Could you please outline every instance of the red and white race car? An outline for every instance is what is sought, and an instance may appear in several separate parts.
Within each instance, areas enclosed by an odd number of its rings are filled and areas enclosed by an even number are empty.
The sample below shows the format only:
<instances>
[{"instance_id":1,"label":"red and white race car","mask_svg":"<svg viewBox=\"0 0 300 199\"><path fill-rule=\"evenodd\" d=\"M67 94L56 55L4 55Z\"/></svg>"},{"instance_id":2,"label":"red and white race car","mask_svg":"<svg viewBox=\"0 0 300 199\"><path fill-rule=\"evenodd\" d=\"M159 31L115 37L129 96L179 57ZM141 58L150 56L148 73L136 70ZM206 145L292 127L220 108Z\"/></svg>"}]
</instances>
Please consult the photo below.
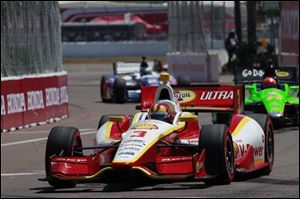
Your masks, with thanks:
<instances>
[{"instance_id":1,"label":"red and white race car","mask_svg":"<svg viewBox=\"0 0 300 199\"><path fill-rule=\"evenodd\" d=\"M164 84L158 87L143 87L141 105L135 108L142 110L133 116L128 115L116 116L103 116L99 122L99 126L95 138L95 144L91 147L83 147L78 129L71 127L54 127L51 131L47 140L45 163L47 176L44 180L54 187L73 187L78 183L104 179L107 176L116 176L140 174L156 179L189 179L202 180L207 183L216 184L228 184L233 180L236 173L246 173L261 170L265 175L271 172L274 159L274 146L273 127L269 116L264 114L257 114L245 115L241 114L243 110L244 91L243 86L227 85L193 86L173 89L168 83L168 73L164 73L160 76ZM225 112L233 112L229 126L222 124L213 124L201 125L198 116L193 113L202 111ZM84 155L83 151L91 149L95 150L89 155Z\"/></svg>"}]
</instances>

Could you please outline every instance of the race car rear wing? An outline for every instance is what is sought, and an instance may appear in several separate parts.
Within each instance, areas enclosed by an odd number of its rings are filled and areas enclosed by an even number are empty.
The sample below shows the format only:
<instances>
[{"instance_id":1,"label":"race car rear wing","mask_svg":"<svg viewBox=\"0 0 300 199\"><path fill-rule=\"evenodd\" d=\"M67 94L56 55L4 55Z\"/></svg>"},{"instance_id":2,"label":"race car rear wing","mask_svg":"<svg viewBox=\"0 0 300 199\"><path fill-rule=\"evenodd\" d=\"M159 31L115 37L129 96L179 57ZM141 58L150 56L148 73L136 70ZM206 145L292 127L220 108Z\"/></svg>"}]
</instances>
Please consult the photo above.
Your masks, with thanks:
<instances>
[{"instance_id":1,"label":"race car rear wing","mask_svg":"<svg viewBox=\"0 0 300 199\"><path fill-rule=\"evenodd\" d=\"M140 63L136 62L131 62L133 63L127 62L114 62L113 65L113 71L114 75L129 74L135 73L136 72L140 72ZM153 60L152 62L148 62L147 61L149 70L152 70L154 65L154 64Z\"/></svg>"},{"instance_id":2,"label":"race car rear wing","mask_svg":"<svg viewBox=\"0 0 300 199\"><path fill-rule=\"evenodd\" d=\"M263 77L266 68L260 67L235 67L234 78L235 85L236 84L243 84L260 83L263 81ZM277 68L276 73L277 79L279 83L287 83L296 84L297 82L297 70L296 66L281 66Z\"/></svg>"},{"instance_id":3,"label":"race car rear wing","mask_svg":"<svg viewBox=\"0 0 300 199\"><path fill-rule=\"evenodd\" d=\"M178 101L182 110L182 111L199 112L228 112L239 113L243 112L244 94L244 85L193 85L185 87L173 87L175 97ZM155 99L155 94L157 87L142 87L141 92L141 110L146 111L150 108L153 103Z\"/></svg>"}]
</instances>

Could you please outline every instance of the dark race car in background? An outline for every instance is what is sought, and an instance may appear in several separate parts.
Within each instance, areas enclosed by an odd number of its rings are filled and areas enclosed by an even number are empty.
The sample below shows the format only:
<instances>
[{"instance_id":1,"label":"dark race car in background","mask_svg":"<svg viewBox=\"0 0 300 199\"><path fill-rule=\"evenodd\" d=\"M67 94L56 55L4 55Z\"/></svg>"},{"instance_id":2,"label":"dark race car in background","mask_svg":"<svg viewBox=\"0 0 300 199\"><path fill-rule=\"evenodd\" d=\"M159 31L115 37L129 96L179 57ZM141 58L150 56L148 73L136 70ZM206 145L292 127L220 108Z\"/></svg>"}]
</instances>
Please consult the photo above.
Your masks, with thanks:
<instances>
[{"instance_id":1,"label":"dark race car in background","mask_svg":"<svg viewBox=\"0 0 300 199\"><path fill-rule=\"evenodd\" d=\"M148 67L147 71L145 75L140 75L140 63L136 62L136 63L115 62L113 65L113 74L101 76L100 90L101 96L103 102L108 102L123 103L128 101L132 101L136 102L140 101L141 93L141 86L156 86L160 85L159 72L155 70L154 62L148 62ZM177 79L171 75L169 81L170 85L181 85L183 86L190 85L190 81L189 77L178 77ZM165 67L164 70L168 70Z\"/></svg>"}]
</instances>

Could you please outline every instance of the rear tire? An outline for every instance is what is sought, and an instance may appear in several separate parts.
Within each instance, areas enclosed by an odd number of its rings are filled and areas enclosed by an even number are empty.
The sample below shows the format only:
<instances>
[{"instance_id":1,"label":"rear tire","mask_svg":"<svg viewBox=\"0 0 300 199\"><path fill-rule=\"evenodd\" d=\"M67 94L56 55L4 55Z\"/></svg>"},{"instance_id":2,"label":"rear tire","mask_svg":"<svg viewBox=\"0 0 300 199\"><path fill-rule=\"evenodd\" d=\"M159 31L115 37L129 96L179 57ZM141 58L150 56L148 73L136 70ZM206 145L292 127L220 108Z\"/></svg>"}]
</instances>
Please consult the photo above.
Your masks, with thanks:
<instances>
[{"instance_id":1,"label":"rear tire","mask_svg":"<svg viewBox=\"0 0 300 199\"><path fill-rule=\"evenodd\" d=\"M226 112L213 112L212 115L212 123L215 124L226 124L228 127L232 118L232 113Z\"/></svg>"},{"instance_id":2,"label":"rear tire","mask_svg":"<svg viewBox=\"0 0 300 199\"><path fill-rule=\"evenodd\" d=\"M83 156L82 150L76 150L77 147L82 147L82 143L79 131L77 128L71 127L56 127L52 128L48 137L46 148L45 163L46 176L47 176L49 184L57 188L66 188L75 187L77 182L60 180L56 178L52 178L51 176L50 157L57 155L55 156L61 155L62 157L69 156Z\"/></svg>"},{"instance_id":3,"label":"rear tire","mask_svg":"<svg viewBox=\"0 0 300 199\"><path fill-rule=\"evenodd\" d=\"M127 96L126 81L124 79L118 78L117 78L114 83L113 92L113 98L114 102L118 103L122 103L126 102L128 98Z\"/></svg>"},{"instance_id":4,"label":"rear tire","mask_svg":"<svg viewBox=\"0 0 300 199\"><path fill-rule=\"evenodd\" d=\"M262 169L261 171L263 175L269 175L269 174L272 170L272 168L274 160L274 132L272 122L270 116L266 114L244 114L249 117L250 117L259 123L263 130L264 130L265 136L265 162L268 163L268 166Z\"/></svg>"},{"instance_id":5,"label":"rear tire","mask_svg":"<svg viewBox=\"0 0 300 199\"><path fill-rule=\"evenodd\" d=\"M100 90L102 102L106 103L110 102L110 100L105 98L104 97L105 93L104 92L104 84L107 79L108 79L108 75L103 76L101 77Z\"/></svg>"},{"instance_id":6,"label":"rear tire","mask_svg":"<svg viewBox=\"0 0 300 199\"><path fill-rule=\"evenodd\" d=\"M210 184L230 184L234 177L234 162L235 162L234 158L233 143L231 135L228 131L227 125L221 124L217 124L215 125L203 125L201 131L199 139L199 143L200 151L204 149L206 150L205 163L206 173L209 175L216 175L216 178L210 179L204 182Z\"/></svg>"},{"instance_id":7,"label":"rear tire","mask_svg":"<svg viewBox=\"0 0 300 199\"><path fill-rule=\"evenodd\" d=\"M179 77L178 78L178 85L181 86L187 86L191 85L191 82L190 77L186 76L181 76Z\"/></svg>"}]
</instances>

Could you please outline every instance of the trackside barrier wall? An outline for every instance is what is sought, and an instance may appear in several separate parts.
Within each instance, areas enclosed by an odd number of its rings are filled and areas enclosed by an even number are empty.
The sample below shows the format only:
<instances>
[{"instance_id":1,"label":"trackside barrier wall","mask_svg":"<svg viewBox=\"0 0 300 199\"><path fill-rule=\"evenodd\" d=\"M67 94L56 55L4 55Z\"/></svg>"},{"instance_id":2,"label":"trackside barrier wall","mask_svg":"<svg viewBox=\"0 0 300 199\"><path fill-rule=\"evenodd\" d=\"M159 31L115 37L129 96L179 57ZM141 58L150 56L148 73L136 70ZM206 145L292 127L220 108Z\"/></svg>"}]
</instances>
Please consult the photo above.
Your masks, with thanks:
<instances>
[{"instance_id":1,"label":"trackside barrier wall","mask_svg":"<svg viewBox=\"0 0 300 199\"><path fill-rule=\"evenodd\" d=\"M296 79L298 84L299 82L299 54L291 53L280 53L279 56L279 66L296 66L297 70L297 77Z\"/></svg>"},{"instance_id":2,"label":"trackside barrier wall","mask_svg":"<svg viewBox=\"0 0 300 199\"><path fill-rule=\"evenodd\" d=\"M67 74L64 70L63 72L53 73L45 75L40 75L16 77L1 78L1 132L11 131L25 127L39 125L63 119L68 117L68 104L67 81Z\"/></svg>"},{"instance_id":3,"label":"trackside barrier wall","mask_svg":"<svg viewBox=\"0 0 300 199\"><path fill-rule=\"evenodd\" d=\"M168 67L168 71L177 78L181 76L189 76L192 82L219 83L220 65L221 65L220 60L218 53L209 52L210 62L207 61L207 55L203 53L168 53L167 58L169 66Z\"/></svg>"},{"instance_id":4,"label":"trackside barrier wall","mask_svg":"<svg viewBox=\"0 0 300 199\"><path fill-rule=\"evenodd\" d=\"M165 56L168 50L168 45L167 41L126 41L122 42L72 42L66 42L62 43L62 55L66 57L76 57L80 56L84 57L103 56Z\"/></svg>"}]
</instances>

